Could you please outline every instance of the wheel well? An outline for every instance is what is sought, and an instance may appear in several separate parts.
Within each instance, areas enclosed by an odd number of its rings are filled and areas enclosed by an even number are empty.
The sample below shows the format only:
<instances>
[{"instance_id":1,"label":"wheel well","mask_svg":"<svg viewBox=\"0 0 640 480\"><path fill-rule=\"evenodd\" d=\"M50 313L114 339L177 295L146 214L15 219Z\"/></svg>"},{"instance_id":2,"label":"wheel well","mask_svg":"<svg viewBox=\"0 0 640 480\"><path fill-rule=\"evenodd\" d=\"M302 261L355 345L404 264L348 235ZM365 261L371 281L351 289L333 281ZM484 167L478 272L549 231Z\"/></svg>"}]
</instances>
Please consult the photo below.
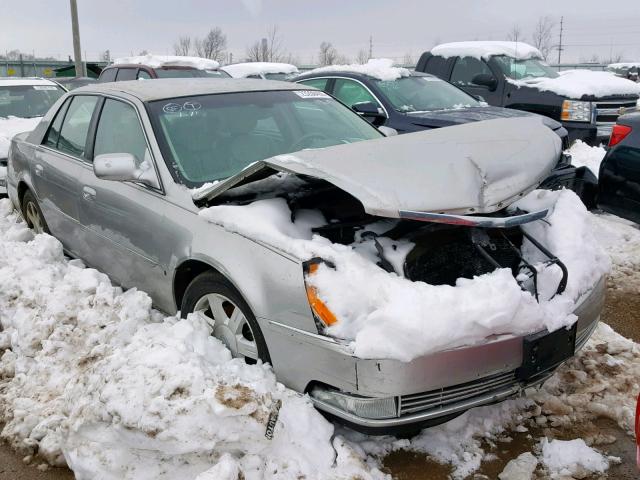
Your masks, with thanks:
<instances>
[{"instance_id":1,"label":"wheel well","mask_svg":"<svg viewBox=\"0 0 640 480\"><path fill-rule=\"evenodd\" d=\"M173 288L176 307L179 311L181 308L182 300L188 286L195 277L207 271L219 272L215 268L208 264L197 260L187 260L177 267L174 277Z\"/></svg>"},{"instance_id":2,"label":"wheel well","mask_svg":"<svg viewBox=\"0 0 640 480\"><path fill-rule=\"evenodd\" d=\"M19 205L20 209L22 209L22 202L24 195L29 188L25 182L21 181L18 185L17 191L18 195Z\"/></svg>"}]
</instances>

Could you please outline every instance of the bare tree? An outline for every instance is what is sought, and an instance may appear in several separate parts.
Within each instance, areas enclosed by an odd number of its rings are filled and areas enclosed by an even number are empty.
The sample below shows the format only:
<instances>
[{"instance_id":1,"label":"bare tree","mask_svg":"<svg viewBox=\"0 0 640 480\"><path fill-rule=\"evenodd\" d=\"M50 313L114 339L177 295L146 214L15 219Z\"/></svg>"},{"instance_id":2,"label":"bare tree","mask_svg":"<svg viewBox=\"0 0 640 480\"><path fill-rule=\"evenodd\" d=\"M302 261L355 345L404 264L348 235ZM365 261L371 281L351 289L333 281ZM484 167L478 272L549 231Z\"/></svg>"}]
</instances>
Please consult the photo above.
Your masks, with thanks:
<instances>
[{"instance_id":1,"label":"bare tree","mask_svg":"<svg viewBox=\"0 0 640 480\"><path fill-rule=\"evenodd\" d=\"M337 51L330 42L323 41L320 45L319 55L318 56L319 64L323 66L336 64L339 56Z\"/></svg>"},{"instance_id":2,"label":"bare tree","mask_svg":"<svg viewBox=\"0 0 640 480\"><path fill-rule=\"evenodd\" d=\"M364 48L359 50L356 56L356 62L359 64L366 64L369 59L369 53L367 49Z\"/></svg>"},{"instance_id":3,"label":"bare tree","mask_svg":"<svg viewBox=\"0 0 640 480\"><path fill-rule=\"evenodd\" d=\"M282 41L279 32L279 28L274 24L268 31L266 36L260 40L258 40L248 47L246 53L247 61L253 61L276 62L283 61L291 58L291 55L285 52L282 46Z\"/></svg>"},{"instance_id":4,"label":"bare tree","mask_svg":"<svg viewBox=\"0 0 640 480\"><path fill-rule=\"evenodd\" d=\"M533 44L542 54L545 60L546 60L553 47L552 35L555 24L551 17L547 16L539 17L532 36Z\"/></svg>"},{"instance_id":5,"label":"bare tree","mask_svg":"<svg viewBox=\"0 0 640 480\"><path fill-rule=\"evenodd\" d=\"M405 53L402 60L402 64L405 66L410 66L412 67L416 65L415 59L414 58L412 54L408 52L409 53Z\"/></svg>"},{"instance_id":6,"label":"bare tree","mask_svg":"<svg viewBox=\"0 0 640 480\"><path fill-rule=\"evenodd\" d=\"M110 50L106 50L100 53L99 57L101 61L109 63L111 62L111 55Z\"/></svg>"},{"instance_id":7,"label":"bare tree","mask_svg":"<svg viewBox=\"0 0 640 480\"><path fill-rule=\"evenodd\" d=\"M137 54L140 56L144 56L149 54L149 52L145 49L141 51Z\"/></svg>"},{"instance_id":8,"label":"bare tree","mask_svg":"<svg viewBox=\"0 0 640 480\"><path fill-rule=\"evenodd\" d=\"M195 48L196 54L200 57L221 61L224 60L226 54L225 52L227 45L227 40L226 36L218 26L209 31L207 35L202 39L195 39Z\"/></svg>"},{"instance_id":9,"label":"bare tree","mask_svg":"<svg viewBox=\"0 0 640 480\"><path fill-rule=\"evenodd\" d=\"M523 37L522 32L519 26L517 25L513 25L512 29L510 31L507 35L507 40L511 41L516 42L522 41Z\"/></svg>"},{"instance_id":10,"label":"bare tree","mask_svg":"<svg viewBox=\"0 0 640 480\"><path fill-rule=\"evenodd\" d=\"M190 36L186 35L188 36L183 36L179 37L178 41L174 43L174 47L173 45L175 55L185 56L189 56L191 53L191 45L192 41Z\"/></svg>"}]
</instances>

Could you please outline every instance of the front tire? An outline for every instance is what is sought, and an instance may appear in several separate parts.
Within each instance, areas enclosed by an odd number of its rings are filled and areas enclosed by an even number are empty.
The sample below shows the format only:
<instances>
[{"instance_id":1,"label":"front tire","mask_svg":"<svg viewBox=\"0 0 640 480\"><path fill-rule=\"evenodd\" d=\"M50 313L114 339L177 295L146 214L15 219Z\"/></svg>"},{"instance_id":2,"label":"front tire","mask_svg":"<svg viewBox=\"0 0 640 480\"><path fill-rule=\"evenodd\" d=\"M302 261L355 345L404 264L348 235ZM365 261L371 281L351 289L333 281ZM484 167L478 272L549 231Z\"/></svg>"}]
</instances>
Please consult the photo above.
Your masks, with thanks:
<instances>
[{"instance_id":1,"label":"front tire","mask_svg":"<svg viewBox=\"0 0 640 480\"><path fill-rule=\"evenodd\" d=\"M197 276L188 286L182 301L181 310L181 315L183 319L192 312L199 316L212 328L212 335L222 341L236 358L244 358L247 363L252 364L260 360L266 363L270 363L270 358L265 340L254 315L248 305L234 286L225 278L216 272L208 271Z\"/></svg>"},{"instance_id":2,"label":"front tire","mask_svg":"<svg viewBox=\"0 0 640 480\"><path fill-rule=\"evenodd\" d=\"M23 218L24 218L27 224L36 234L45 233L49 234L50 232L38 203L33 194L29 189L24 194L21 205Z\"/></svg>"}]
</instances>

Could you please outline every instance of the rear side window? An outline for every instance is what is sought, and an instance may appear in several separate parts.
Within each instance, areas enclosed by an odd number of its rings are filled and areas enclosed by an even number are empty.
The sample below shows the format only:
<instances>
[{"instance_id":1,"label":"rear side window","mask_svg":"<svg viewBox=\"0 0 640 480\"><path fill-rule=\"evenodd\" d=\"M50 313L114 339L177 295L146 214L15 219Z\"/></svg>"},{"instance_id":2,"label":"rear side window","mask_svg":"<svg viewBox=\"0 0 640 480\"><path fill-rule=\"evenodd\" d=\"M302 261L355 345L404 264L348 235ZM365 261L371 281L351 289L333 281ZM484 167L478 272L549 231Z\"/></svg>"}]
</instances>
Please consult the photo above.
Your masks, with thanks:
<instances>
[{"instance_id":1,"label":"rear side window","mask_svg":"<svg viewBox=\"0 0 640 480\"><path fill-rule=\"evenodd\" d=\"M120 81L135 80L136 78L136 74L137 70L134 68L119 68L118 71L116 78L116 81Z\"/></svg>"},{"instance_id":2,"label":"rear side window","mask_svg":"<svg viewBox=\"0 0 640 480\"><path fill-rule=\"evenodd\" d=\"M106 99L99 119L94 147L94 156L109 153L128 153L133 155L139 164L144 161L147 154L147 143L136 112L132 106L116 100Z\"/></svg>"},{"instance_id":3,"label":"rear side window","mask_svg":"<svg viewBox=\"0 0 640 480\"><path fill-rule=\"evenodd\" d=\"M141 69L139 70L138 71L137 78L138 80L145 79L149 79L153 78L151 76L146 70Z\"/></svg>"},{"instance_id":4,"label":"rear side window","mask_svg":"<svg viewBox=\"0 0 640 480\"><path fill-rule=\"evenodd\" d=\"M98 100L96 96L74 96L63 121L57 145L57 149L61 151L80 158L84 157L87 135L92 115Z\"/></svg>"},{"instance_id":5,"label":"rear side window","mask_svg":"<svg viewBox=\"0 0 640 480\"><path fill-rule=\"evenodd\" d=\"M48 131L45 139L44 144L52 148L57 148L60 132L61 127L65 112L70 104L71 98L68 98L64 103L58 111Z\"/></svg>"},{"instance_id":6,"label":"rear side window","mask_svg":"<svg viewBox=\"0 0 640 480\"><path fill-rule=\"evenodd\" d=\"M111 82L115 81L116 78L117 68L109 68L102 71L99 78L100 82Z\"/></svg>"},{"instance_id":7,"label":"rear side window","mask_svg":"<svg viewBox=\"0 0 640 480\"><path fill-rule=\"evenodd\" d=\"M328 79L326 78L321 78L317 79L312 79L304 80L297 83L299 83L317 88L326 91L324 92L328 91L327 88Z\"/></svg>"},{"instance_id":8,"label":"rear side window","mask_svg":"<svg viewBox=\"0 0 640 480\"><path fill-rule=\"evenodd\" d=\"M479 74L487 74L492 75L491 71L485 62L476 58L470 57L461 57L456 60L451 76L451 82L459 86L469 86L473 85L472 79Z\"/></svg>"}]
</instances>

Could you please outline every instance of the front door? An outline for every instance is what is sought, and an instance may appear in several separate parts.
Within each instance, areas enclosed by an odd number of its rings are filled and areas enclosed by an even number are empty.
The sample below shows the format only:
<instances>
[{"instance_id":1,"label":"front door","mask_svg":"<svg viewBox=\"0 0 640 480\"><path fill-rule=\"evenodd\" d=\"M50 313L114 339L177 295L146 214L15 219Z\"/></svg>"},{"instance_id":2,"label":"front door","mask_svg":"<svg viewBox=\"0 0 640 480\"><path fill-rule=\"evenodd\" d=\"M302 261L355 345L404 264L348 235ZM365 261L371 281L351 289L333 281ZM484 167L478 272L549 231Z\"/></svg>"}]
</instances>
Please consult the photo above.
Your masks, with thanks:
<instances>
[{"instance_id":1,"label":"front door","mask_svg":"<svg viewBox=\"0 0 640 480\"><path fill-rule=\"evenodd\" d=\"M489 105L498 106L503 106L502 89L502 83L497 75L491 69L485 61L472 57L457 57L451 73L450 82L471 95L478 97L482 97ZM496 81L496 88L492 90L489 87L475 84L473 81L475 76L482 74L492 76Z\"/></svg>"}]
</instances>

